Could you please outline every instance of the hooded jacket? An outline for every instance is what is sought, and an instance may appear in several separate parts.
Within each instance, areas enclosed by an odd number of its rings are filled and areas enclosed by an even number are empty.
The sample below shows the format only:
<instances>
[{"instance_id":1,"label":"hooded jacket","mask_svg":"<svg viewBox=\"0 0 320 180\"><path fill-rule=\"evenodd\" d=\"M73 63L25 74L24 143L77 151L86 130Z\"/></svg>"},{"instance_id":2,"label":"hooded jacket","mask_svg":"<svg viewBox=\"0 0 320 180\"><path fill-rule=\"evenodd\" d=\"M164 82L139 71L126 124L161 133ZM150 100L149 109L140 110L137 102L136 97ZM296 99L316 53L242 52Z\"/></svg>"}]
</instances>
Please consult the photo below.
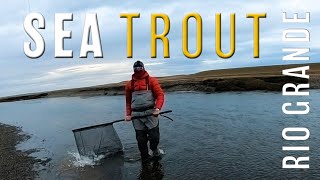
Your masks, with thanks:
<instances>
[{"instance_id":1,"label":"hooded jacket","mask_svg":"<svg viewBox=\"0 0 320 180\"><path fill-rule=\"evenodd\" d=\"M125 88L126 102L126 115L129 116L131 115L132 110L131 108L132 92L141 90L145 90L147 89L146 78L148 78L149 84L149 89L151 89L153 93L153 95L155 99L155 108L161 109L163 105L164 101L164 95L163 91L160 86L157 79L153 77L150 77L147 71L144 71L140 73L142 74L136 73L135 72L132 76L132 80L128 81L126 84ZM132 82L133 80L133 88L132 86Z\"/></svg>"}]
</instances>

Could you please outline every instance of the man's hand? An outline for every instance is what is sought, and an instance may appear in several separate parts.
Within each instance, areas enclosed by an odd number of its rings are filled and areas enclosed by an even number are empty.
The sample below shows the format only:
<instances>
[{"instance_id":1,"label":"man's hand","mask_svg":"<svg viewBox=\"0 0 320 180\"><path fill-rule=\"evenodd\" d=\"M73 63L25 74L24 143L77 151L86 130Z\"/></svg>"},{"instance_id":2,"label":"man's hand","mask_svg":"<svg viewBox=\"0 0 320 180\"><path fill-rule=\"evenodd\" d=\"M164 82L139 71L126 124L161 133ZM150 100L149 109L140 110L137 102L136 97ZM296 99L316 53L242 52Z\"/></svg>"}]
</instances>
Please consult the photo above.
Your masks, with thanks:
<instances>
[{"instance_id":1,"label":"man's hand","mask_svg":"<svg viewBox=\"0 0 320 180\"><path fill-rule=\"evenodd\" d=\"M131 121L132 116L131 118L131 116L126 116L125 119L125 121Z\"/></svg>"},{"instance_id":2,"label":"man's hand","mask_svg":"<svg viewBox=\"0 0 320 180\"><path fill-rule=\"evenodd\" d=\"M153 113L153 116L158 117L159 113L160 113L160 109L156 108L155 109Z\"/></svg>"}]
</instances>

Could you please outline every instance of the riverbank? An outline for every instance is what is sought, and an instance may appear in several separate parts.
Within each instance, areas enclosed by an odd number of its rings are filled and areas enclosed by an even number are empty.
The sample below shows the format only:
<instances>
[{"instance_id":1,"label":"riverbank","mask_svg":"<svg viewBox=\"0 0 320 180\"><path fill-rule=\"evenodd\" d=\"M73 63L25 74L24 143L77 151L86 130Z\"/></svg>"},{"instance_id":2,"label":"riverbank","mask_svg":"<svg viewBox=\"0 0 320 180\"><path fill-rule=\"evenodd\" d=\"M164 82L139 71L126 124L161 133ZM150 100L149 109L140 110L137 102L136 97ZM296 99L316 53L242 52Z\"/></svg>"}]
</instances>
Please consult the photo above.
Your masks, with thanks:
<instances>
[{"instance_id":1,"label":"riverbank","mask_svg":"<svg viewBox=\"0 0 320 180\"><path fill-rule=\"evenodd\" d=\"M33 157L29 156L34 150L26 151L21 151L16 149L16 145L23 141L24 141L30 138L30 136L22 133L21 129L16 127L3 124L0 124L0 153L1 157L0 164L0 179L32 179L37 176L37 172L33 169L35 164L40 161Z\"/></svg>"},{"instance_id":2,"label":"riverbank","mask_svg":"<svg viewBox=\"0 0 320 180\"><path fill-rule=\"evenodd\" d=\"M216 92L237 91L252 91L256 90L269 91L281 91L283 84L290 82L303 83L310 83L310 89L320 89L320 63L313 63L315 64L291 65L283 65L271 66L253 67L229 69L215 70L205 71L188 75L182 75L163 77L158 78L162 87L166 92L181 91L196 91L210 93ZM0 102L8 102L41 98L62 97L83 96L124 95L124 86L126 82L121 82L119 83L108 84L82 88L68 89L44 92L19 95L0 98ZM310 76L309 80L298 78L287 77L282 75L282 70L307 65L311 66L308 72Z\"/></svg>"}]
</instances>

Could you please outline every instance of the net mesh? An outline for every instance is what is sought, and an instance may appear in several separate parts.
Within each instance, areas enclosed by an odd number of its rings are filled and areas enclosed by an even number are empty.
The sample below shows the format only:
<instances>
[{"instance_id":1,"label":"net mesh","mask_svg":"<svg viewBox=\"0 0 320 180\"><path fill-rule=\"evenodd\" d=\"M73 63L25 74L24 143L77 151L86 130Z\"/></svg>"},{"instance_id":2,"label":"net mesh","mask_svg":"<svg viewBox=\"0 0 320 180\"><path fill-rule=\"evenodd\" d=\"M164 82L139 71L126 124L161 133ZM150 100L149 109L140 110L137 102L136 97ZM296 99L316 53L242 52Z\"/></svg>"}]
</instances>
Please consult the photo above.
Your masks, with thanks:
<instances>
[{"instance_id":1,"label":"net mesh","mask_svg":"<svg viewBox=\"0 0 320 180\"><path fill-rule=\"evenodd\" d=\"M119 137L114 128L112 124L106 125L101 125L83 128L81 129L73 130L74 135L77 147L80 155L89 157L91 156L106 155L110 155L118 153L122 151L123 147Z\"/></svg>"}]
</instances>

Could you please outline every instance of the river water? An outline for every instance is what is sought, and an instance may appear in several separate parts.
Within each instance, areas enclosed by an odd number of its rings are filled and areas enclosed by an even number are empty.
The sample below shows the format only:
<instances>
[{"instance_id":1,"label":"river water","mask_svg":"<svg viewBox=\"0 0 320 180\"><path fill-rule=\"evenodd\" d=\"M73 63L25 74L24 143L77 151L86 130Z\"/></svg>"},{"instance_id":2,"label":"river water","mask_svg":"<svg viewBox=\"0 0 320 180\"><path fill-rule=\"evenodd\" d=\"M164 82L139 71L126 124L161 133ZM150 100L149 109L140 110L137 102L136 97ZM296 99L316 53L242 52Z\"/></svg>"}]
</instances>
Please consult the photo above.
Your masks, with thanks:
<instances>
[{"instance_id":1,"label":"river water","mask_svg":"<svg viewBox=\"0 0 320 180\"><path fill-rule=\"evenodd\" d=\"M160 123L161 138L160 147L166 153L159 162L155 162L148 167L142 167L139 160L139 154L135 138L134 130L130 122L122 122L113 124L124 146L124 155L111 158L103 159L96 166L78 158L77 150L72 129L108 122L123 118L124 110L124 96L112 96L57 98L43 99L5 103L0 103L0 122L12 125L21 126L23 131L32 135L31 139L19 145L19 149L27 150L36 148L40 151L31 155L41 158L49 158L53 159L44 167L35 167L40 170L40 179L136 179L140 177L152 176L165 179L285 179L289 178L304 179L315 179L320 178L320 112L320 90L312 90L309 97L283 97L281 93L261 92L240 92L207 94L190 92L167 93L164 110L172 109L174 113L168 114L174 121L161 118ZM281 107L284 102L309 101L311 109L309 115L283 115ZM284 127L308 127L311 134L309 139L304 141L287 141L283 139L281 133ZM310 156L310 169L282 169L282 159L289 155L297 157L304 156ZM309 146L311 151L282 151L282 146Z\"/></svg>"}]
</instances>

